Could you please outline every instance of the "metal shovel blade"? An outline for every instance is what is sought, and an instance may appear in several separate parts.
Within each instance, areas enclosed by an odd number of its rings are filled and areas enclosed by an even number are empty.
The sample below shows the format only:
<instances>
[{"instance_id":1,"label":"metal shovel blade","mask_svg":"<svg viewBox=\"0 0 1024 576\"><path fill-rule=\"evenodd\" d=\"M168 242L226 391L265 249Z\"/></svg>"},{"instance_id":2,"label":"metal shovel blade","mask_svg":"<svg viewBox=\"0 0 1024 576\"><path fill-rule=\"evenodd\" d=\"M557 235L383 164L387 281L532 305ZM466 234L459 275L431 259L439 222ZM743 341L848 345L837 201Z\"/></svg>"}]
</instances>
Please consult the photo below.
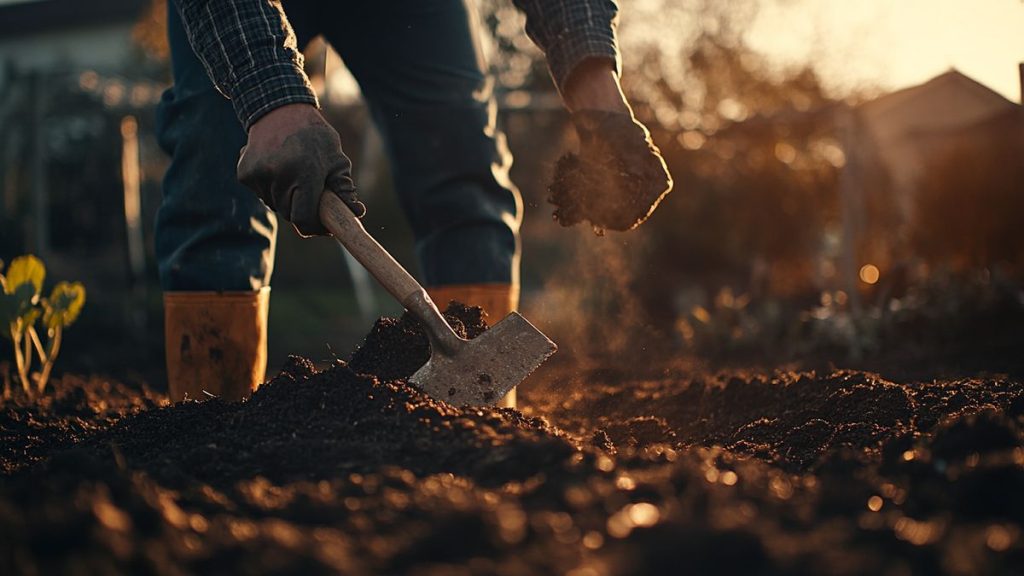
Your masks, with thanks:
<instances>
[{"instance_id":1,"label":"metal shovel blade","mask_svg":"<svg viewBox=\"0 0 1024 576\"><path fill-rule=\"evenodd\" d=\"M408 379L432 397L444 400L456 406L471 405L494 405L509 391L519 384L557 350L557 346L521 315L514 312L473 340L462 340L455 351L432 350L430 360Z\"/></svg>"}]
</instances>

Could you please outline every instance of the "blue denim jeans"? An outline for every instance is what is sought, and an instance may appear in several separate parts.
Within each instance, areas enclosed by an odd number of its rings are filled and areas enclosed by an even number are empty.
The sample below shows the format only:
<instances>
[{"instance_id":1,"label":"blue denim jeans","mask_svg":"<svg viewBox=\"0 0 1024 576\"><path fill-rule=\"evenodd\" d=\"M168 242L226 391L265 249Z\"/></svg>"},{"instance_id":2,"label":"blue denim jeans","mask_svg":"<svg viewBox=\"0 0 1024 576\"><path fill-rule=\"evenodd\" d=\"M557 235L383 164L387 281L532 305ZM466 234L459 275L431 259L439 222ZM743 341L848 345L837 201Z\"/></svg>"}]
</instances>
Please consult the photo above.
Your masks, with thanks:
<instances>
[{"instance_id":1,"label":"blue denim jeans","mask_svg":"<svg viewBox=\"0 0 1024 576\"><path fill-rule=\"evenodd\" d=\"M522 209L520 196L507 177L511 159L501 133L496 129L492 82L485 73L476 35L476 18L465 0L406 0L377 3L346 1L285 0L284 7L301 45L321 33L339 53L359 83L391 160L394 184L404 213L412 227L422 283L429 286L518 282L519 248L518 232ZM156 253L164 291L255 291L269 284L273 268L277 219L253 193L237 182L235 172L239 151L247 139L229 101L217 92L189 44L177 12L172 6L167 17L174 84L164 95L158 110L158 139L172 157L163 185L164 198L156 222Z\"/></svg>"}]
</instances>

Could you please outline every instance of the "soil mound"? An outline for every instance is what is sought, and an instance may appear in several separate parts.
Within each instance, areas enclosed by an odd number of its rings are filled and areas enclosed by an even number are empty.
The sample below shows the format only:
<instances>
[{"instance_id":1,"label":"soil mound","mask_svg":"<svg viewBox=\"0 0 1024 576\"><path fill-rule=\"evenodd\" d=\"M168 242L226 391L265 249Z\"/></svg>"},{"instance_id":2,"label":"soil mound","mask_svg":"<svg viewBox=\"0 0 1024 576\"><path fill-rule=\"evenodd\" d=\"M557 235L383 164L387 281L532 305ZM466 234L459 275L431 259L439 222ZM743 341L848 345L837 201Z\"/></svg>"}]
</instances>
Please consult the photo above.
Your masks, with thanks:
<instances>
[{"instance_id":1,"label":"soil mound","mask_svg":"<svg viewBox=\"0 0 1024 576\"><path fill-rule=\"evenodd\" d=\"M349 367L356 373L372 375L385 382L408 378L427 362L430 356L429 342L422 326L412 315L406 312L398 319L385 317L378 320L360 347L353 352ZM480 307L469 307L452 301L444 312L444 316L454 331L462 338L475 338L488 328L483 311Z\"/></svg>"},{"instance_id":2,"label":"soil mound","mask_svg":"<svg viewBox=\"0 0 1024 576\"><path fill-rule=\"evenodd\" d=\"M1014 573L1024 562L1024 385L1000 378L898 383L864 372L704 372L672 363L582 369L569 363L547 367L524 391L527 414L511 409L462 409L435 401L403 382L428 356L426 339L412 318L381 319L351 359L319 371L299 357L244 403L213 401L163 406L153 394L94 380L65 378L53 399L36 407L5 400L0 415L4 477L0 477L0 573L205 574L596 574L942 574ZM462 334L471 338L487 328L478 309L454 306L445 313Z\"/></svg>"},{"instance_id":3,"label":"soil mound","mask_svg":"<svg viewBox=\"0 0 1024 576\"><path fill-rule=\"evenodd\" d=\"M527 475L549 461L568 458L574 447L541 419L525 417L513 410L458 408L438 402L400 381L381 383L372 376L355 374L343 361L319 373L306 359L293 358L284 372L260 388L246 403L228 403L217 400L187 403L134 415L70 450L73 469L83 454L107 466L118 465L145 472L168 487L181 488L199 481L221 489L240 479L260 476L276 483L325 479L375 471L384 466L396 466L420 476L443 471L465 476L483 485L498 484ZM53 458L47 468L58 471L65 463L64 453Z\"/></svg>"}]
</instances>

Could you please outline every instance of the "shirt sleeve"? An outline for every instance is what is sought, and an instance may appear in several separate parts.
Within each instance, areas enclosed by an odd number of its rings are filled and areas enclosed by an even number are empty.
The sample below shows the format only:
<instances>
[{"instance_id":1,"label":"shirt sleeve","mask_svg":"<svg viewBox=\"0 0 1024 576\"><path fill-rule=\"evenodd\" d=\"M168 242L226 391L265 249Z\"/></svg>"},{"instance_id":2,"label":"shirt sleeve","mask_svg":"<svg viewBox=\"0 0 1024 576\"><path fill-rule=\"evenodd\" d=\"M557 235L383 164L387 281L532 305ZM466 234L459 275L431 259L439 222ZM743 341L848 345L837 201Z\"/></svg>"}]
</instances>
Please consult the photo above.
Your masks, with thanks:
<instances>
[{"instance_id":1,"label":"shirt sleeve","mask_svg":"<svg viewBox=\"0 0 1024 576\"><path fill-rule=\"evenodd\" d=\"M513 0L514 4L526 15L526 33L545 54L551 74L560 92L564 92L566 82L577 66L586 60L594 58L609 59L618 71L620 65L616 33L618 18L618 7L615 0Z\"/></svg>"},{"instance_id":2,"label":"shirt sleeve","mask_svg":"<svg viewBox=\"0 0 1024 576\"><path fill-rule=\"evenodd\" d=\"M296 38L278 0L174 0L193 49L202 62L217 89L231 100L243 127L247 130L258 119L275 108L292 103L319 104L303 68L303 56L297 46Z\"/></svg>"}]
</instances>

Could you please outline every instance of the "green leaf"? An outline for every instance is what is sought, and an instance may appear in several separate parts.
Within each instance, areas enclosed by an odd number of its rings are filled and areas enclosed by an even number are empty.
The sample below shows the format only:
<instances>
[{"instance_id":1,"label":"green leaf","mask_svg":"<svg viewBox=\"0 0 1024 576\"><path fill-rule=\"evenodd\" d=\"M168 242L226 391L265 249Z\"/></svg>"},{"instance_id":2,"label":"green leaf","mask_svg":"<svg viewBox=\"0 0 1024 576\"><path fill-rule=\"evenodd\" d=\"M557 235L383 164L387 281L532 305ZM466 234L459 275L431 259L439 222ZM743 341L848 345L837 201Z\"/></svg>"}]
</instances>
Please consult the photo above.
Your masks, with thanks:
<instances>
[{"instance_id":1,"label":"green leaf","mask_svg":"<svg viewBox=\"0 0 1024 576\"><path fill-rule=\"evenodd\" d=\"M9 337L10 330L16 329L20 334L24 334L28 327L33 326L42 311L35 304L36 296L34 286L30 283L23 283L14 290L12 294L0 293L0 331Z\"/></svg>"},{"instance_id":2,"label":"green leaf","mask_svg":"<svg viewBox=\"0 0 1024 576\"><path fill-rule=\"evenodd\" d=\"M17 292L22 285L29 285L33 287L33 298L40 294L46 274L45 266L41 260L32 255L26 255L14 259L9 266L6 277L5 292L9 294Z\"/></svg>"},{"instance_id":3,"label":"green leaf","mask_svg":"<svg viewBox=\"0 0 1024 576\"><path fill-rule=\"evenodd\" d=\"M37 316L33 316L31 312L39 310L34 306L37 299L35 289L33 285L29 283L23 283L15 288L10 296L12 303L15 319L21 319L27 323L33 322Z\"/></svg>"},{"instance_id":4,"label":"green leaf","mask_svg":"<svg viewBox=\"0 0 1024 576\"><path fill-rule=\"evenodd\" d=\"M54 288L49 298L44 302L45 310L43 321L48 330L53 330L57 328L70 326L78 317L84 305L86 298L86 291L83 285L78 282L71 283L65 282L60 282Z\"/></svg>"}]
</instances>

